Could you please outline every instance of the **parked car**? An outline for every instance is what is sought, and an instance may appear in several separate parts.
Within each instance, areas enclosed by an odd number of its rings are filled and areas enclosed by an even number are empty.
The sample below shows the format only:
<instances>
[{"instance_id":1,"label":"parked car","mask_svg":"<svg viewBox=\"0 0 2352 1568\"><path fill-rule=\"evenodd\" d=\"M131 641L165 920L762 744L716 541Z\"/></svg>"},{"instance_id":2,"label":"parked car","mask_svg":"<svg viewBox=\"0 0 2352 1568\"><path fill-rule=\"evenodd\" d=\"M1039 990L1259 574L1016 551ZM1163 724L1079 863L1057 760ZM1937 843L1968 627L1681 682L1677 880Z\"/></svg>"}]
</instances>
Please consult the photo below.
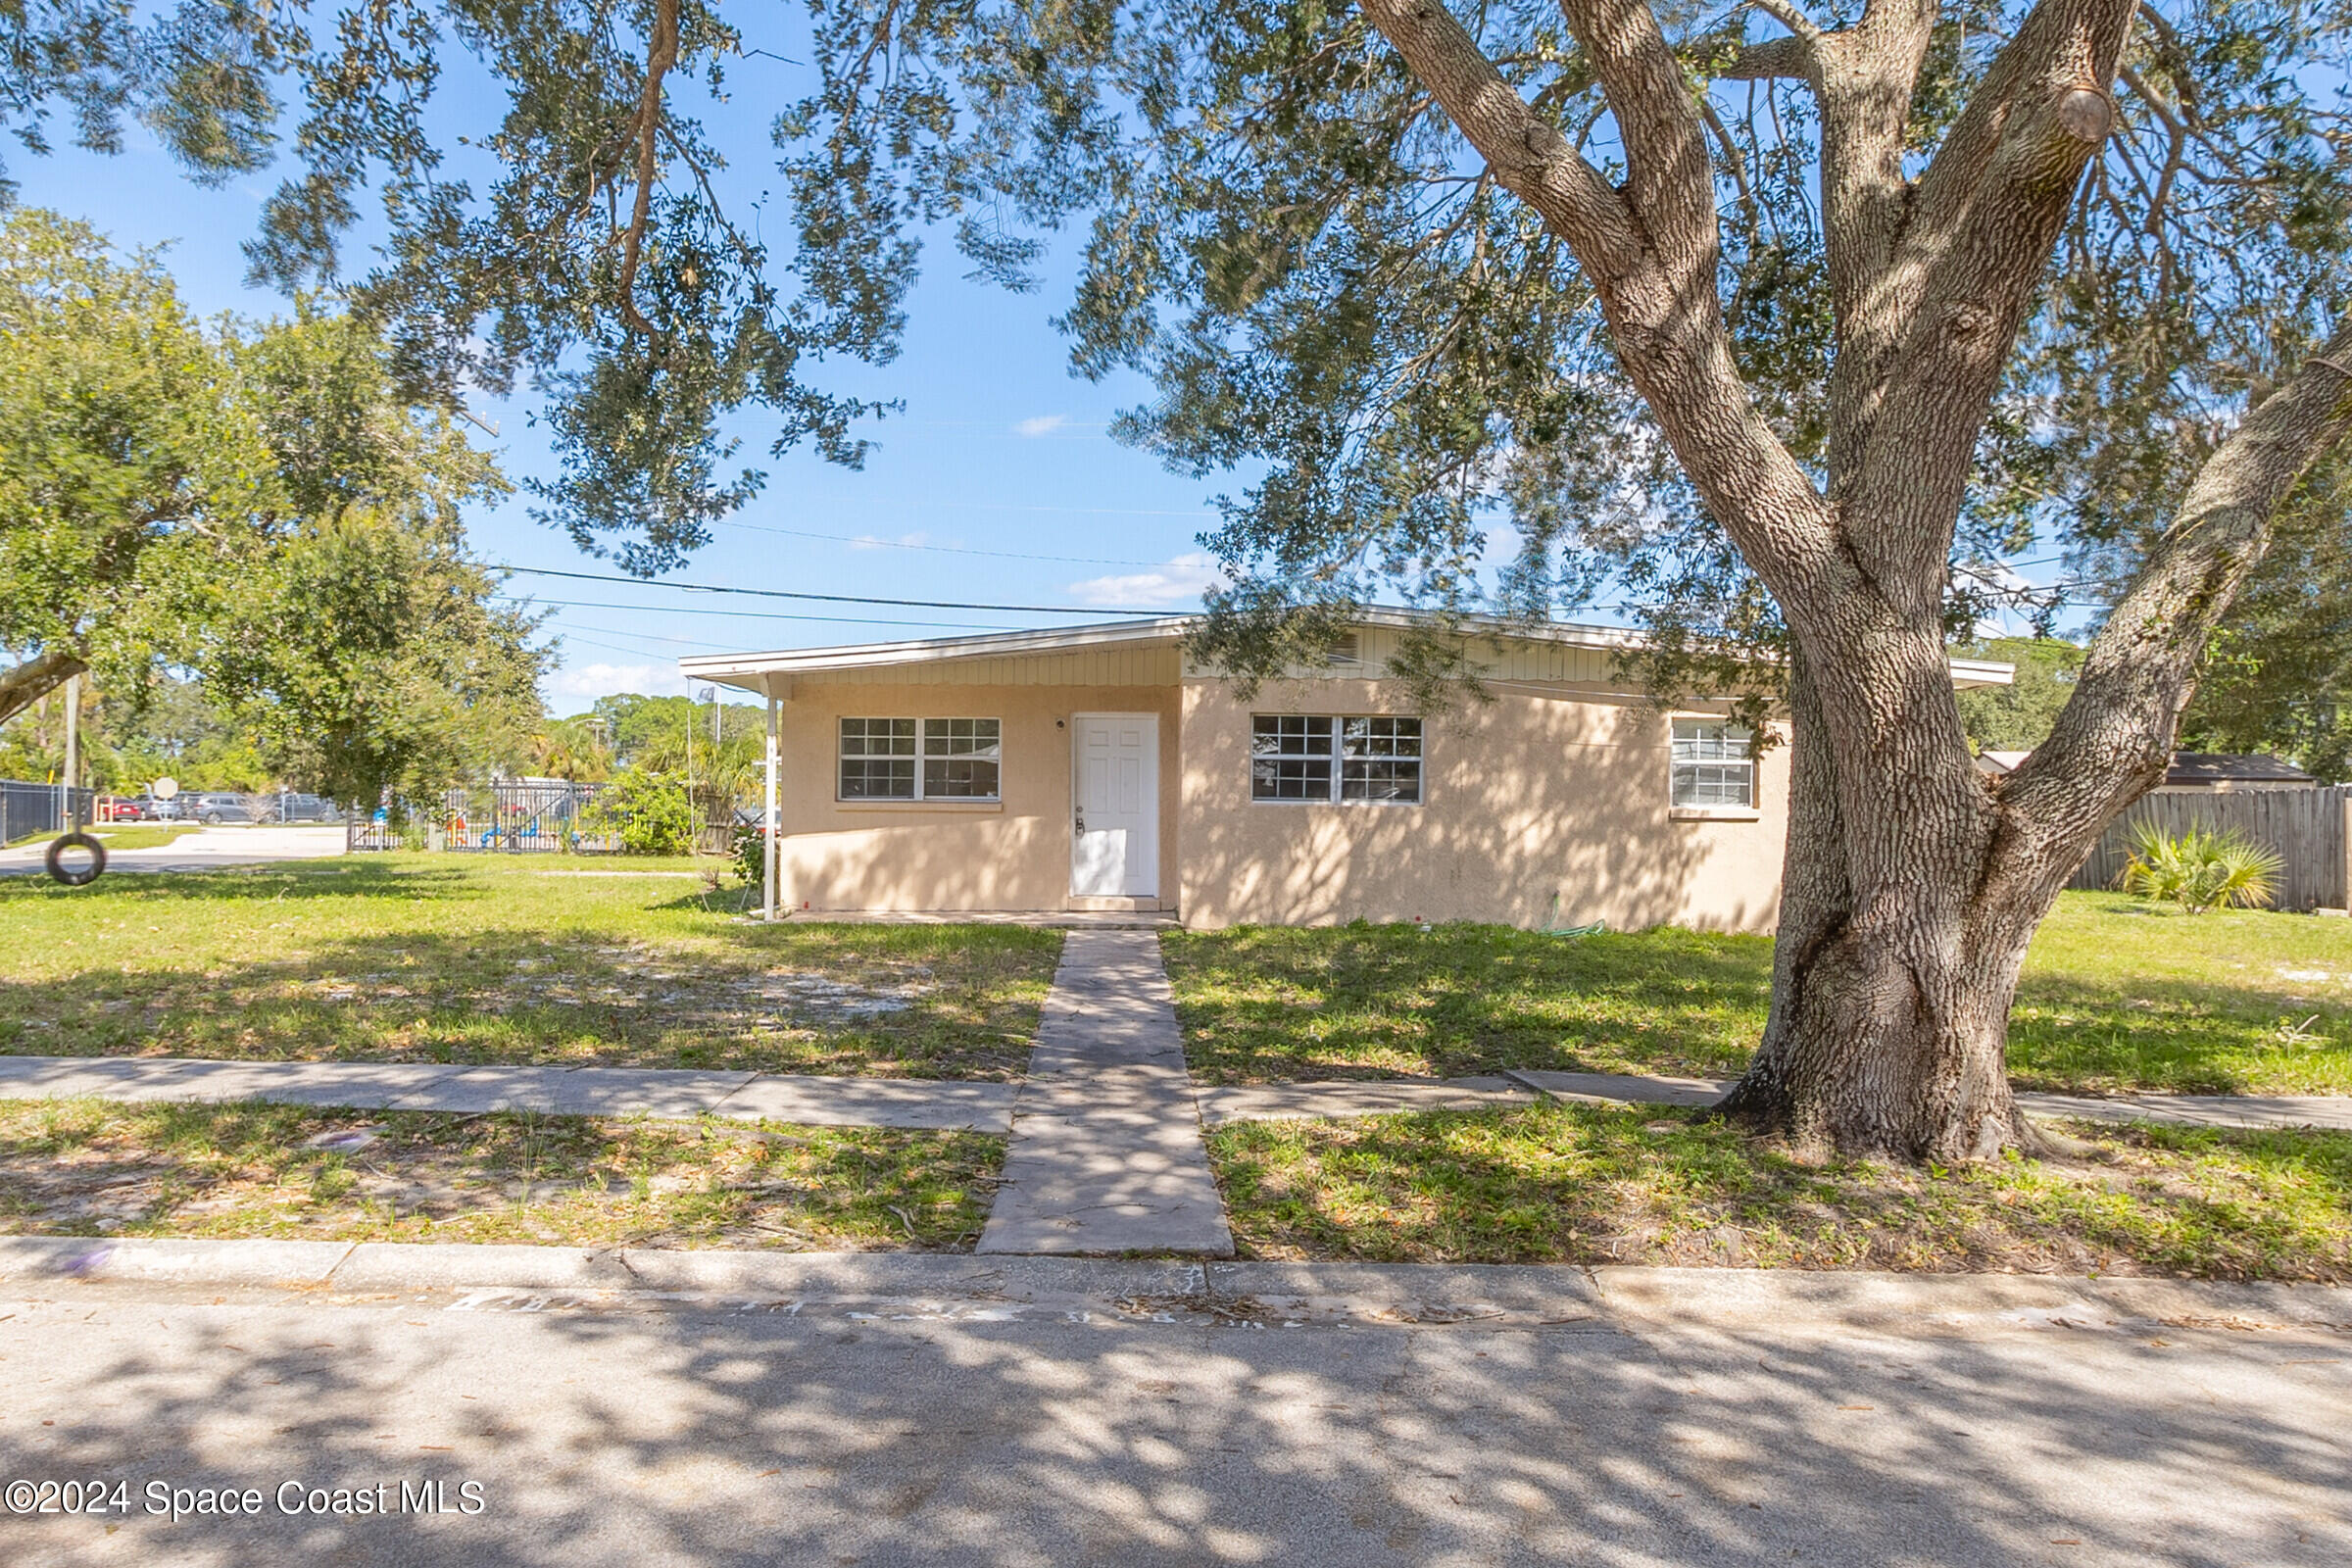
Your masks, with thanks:
<instances>
[{"instance_id":1,"label":"parked car","mask_svg":"<svg viewBox=\"0 0 2352 1568\"><path fill-rule=\"evenodd\" d=\"M144 814L144 819L155 821L175 821L181 819L187 801L185 797L175 797L170 800L162 800L146 795L137 798L137 804Z\"/></svg>"},{"instance_id":2,"label":"parked car","mask_svg":"<svg viewBox=\"0 0 2352 1568\"><path fill-rule=\"evenodd\" d=\"M251 823L258 820L243 797L232 793L205 793L184 798L183 819L193 819L207 825L225 823Z\"/></svg>"},{"instance_id":3,"label":"parked car","mask_svg":"<svg viewBox=\"0 0 2352 1568\"><path fill-rule=\"evenodd\" d=\"M314 794L286 792L271 799L270 808L274 820L281 823L313 822L332 823L341 821L341 813L333 802Z\"/></svg>"},{"instance_id":4,"label":"parked car","mask_svg":"<svg viewBox=\"0 0 2352 1568\"><path fill-rule=\"evenodd\" d=\"M93 812L94 820L101 823L137 822L148 818L140 800L110 796L101 796L95 806Z\"/></svg>"}]
</instances>

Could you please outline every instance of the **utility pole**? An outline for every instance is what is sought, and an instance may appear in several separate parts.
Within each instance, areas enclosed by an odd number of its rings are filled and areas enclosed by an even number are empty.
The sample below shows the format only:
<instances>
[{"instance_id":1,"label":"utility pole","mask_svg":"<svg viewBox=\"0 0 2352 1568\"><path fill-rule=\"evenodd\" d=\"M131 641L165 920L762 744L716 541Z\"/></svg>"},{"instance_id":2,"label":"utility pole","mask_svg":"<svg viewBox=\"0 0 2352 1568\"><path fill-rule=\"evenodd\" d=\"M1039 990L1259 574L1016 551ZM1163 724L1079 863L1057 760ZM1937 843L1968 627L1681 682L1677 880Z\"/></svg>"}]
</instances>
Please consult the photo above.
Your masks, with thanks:
<instances>
[{"instance_id":1,"label":"utility pole","mask_svg":"<svg viewBox=\"0 0 2352 1568\"><path fill-rule=\"evenodd\" d=\"M65 693L64 784L65 793L61 819L71 824L71 831L79 831L82 825L78 787L78 713L81 677L77 674L67 678Z\"/></svg>"}]
</instances>

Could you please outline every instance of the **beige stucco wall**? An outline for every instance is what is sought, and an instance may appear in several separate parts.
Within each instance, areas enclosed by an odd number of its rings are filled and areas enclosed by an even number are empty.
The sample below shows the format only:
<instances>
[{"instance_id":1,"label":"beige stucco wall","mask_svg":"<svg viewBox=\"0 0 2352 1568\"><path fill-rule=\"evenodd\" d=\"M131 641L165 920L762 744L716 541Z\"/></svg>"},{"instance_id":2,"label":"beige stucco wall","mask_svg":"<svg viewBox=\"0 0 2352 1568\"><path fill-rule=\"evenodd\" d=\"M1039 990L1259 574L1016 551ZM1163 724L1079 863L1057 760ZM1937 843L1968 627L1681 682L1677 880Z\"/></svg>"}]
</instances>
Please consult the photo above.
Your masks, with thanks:
<instances>
[{"instance_id":1,"label":"beige stucco wall","mask_svg":"<svg viewBox=\"0 0 2352 1568\"><path fill-rule=\"evenodd\" d=\"M1421 806L1261 804L1249 799L1249 737L1251 712L1397 713L1412 711L1393 683L1370 679L1270 683L1246 705L1215 680L1189 679L1183 688L1182 912L1187 925L1466 918L1529 926L1604 919L1617 930L1677 923L1706 929L1768 930L1776 916L1788 793L1788 748L1773 748L1760 765L1758 812L1752 820L1676 819L1669 809L1670 734L1667 719L1640 700L1565 683L1514 683L1488 704L1466 702L1426 717L1424 802Z\"/></svg>"},{"instance_id":2,"label":"beige stucco wall","mask_svg":"<svg viewBox=\"0 0 2352 1568\"><path fill-rule=\"evenodd\" d=\"M1078 712L1148 712L1159 714L1160 893L1171 904L1177 887L1178 732L1179 695L1176 685L1096 686L946 683L934 674L921 684L886 684L867 676L845 682L796 681L782 714L780 903L790 909L1058 910L1068 906L1071 796L1070 731L1055 724ZM1001 805L837 802L838 720L842 717L994 717L1002 720Z\"/></svg>"}]
</instances>

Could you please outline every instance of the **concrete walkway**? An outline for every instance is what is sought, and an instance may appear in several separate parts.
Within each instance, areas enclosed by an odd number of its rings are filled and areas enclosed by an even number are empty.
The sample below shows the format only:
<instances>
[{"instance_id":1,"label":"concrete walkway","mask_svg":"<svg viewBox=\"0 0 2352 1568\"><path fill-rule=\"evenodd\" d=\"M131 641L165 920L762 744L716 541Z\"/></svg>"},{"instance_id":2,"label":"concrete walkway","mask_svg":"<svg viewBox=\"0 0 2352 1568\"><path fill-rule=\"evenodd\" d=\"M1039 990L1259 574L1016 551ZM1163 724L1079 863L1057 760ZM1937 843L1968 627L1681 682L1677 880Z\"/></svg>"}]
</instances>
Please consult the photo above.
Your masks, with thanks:
<instances>
[{"instance_id":1,"label":"concrete walkway","mask_svg":"<svg viewBox=\"0 0 2352 1568\"><path fill-rule=\"evenodd\" d=\"M1211 1127L1239 1120L1306 1119L1438 1109L1493 1107L1531 1102L1538 1095L1587 1102L1703 1106L1715 1102L1730 1086L1729 1081L1523 1069L1495 1076L1439 1080L1357 1081L1209 1088L1199 1091L1202 1120ZM2042 1117L2237 1128L2352 1130L2352 1096L2216 1096L2149 1095L2104 1098L2020 1091L2015 1098L2028 1114Z\"/></svg>"},{"instance_id":2,"label":"concrete walkway","mask_svg":"<svg viewBox=\"0 0 2352 1568\"><path fill-rule=\"evenodd\" d=\"M187 1057L0 1056L0 1098L54 1099L88 1097L129 1102L270 1102L377 1109L457 1111L534 1110L549 1113L767 1119L805 1123L1010 1131L1018 1086L1006 1083L596 1067L205 1060ZM1192 1110L1206 1128L1250 1120L1313 1119L1527 1104L1544 1096L1599 1103L1710 1104L1729 1085L1709 1080L1528 1070L1446 1080L1398 1079L1188 1088ZM2036 1116L2226 1127L2352 1129L2352 1096L2144 1096L2110 1099L2021 1091L2020 1104Z\"/></svg>"},{"instance_id":3,"label":"concrete walkway","mask_svg":"<svg viewBox=\"0 0 2352 1568\"><path fill-rule=\"evenodd\" d=\"M1110 1253L1144 1251L1232 1255L1232 1240L1201 1139L1201 1119L1155 934L1146 931L1078 930L1068 935L1013 1117L1011 1141L997 1199L976 1249L983 1253Z\"/></svg>"},{"instance_id":4,"label":"concrete walkway","mask_svg":"<svg viewBox=\"0 0 2352 1568\"><path fill-rule=\"evenodd\" d=\"M459 1112L522 1111L563 1114L689 1118L706 1114L733 1120L972 1130L1002 1134L1010 1128L1015 1086L1007 1083L782 1075L662 1069L345 1062L229 1061L167 1058L0 1056L0 1099L62 1099L89 1097L125 1102L262 1102L370 1109Z\"/></svg>"}]
</instances>

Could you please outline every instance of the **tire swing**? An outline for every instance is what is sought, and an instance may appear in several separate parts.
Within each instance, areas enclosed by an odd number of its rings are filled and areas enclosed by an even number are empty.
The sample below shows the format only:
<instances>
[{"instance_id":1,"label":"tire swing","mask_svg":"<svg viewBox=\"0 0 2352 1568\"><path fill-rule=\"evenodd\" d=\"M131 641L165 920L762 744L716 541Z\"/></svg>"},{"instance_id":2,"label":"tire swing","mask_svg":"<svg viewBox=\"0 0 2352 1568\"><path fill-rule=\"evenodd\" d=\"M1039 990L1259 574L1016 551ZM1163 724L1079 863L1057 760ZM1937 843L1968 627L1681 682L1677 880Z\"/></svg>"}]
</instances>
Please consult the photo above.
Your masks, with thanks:
<instances>
[{"instance_id":1,"label":"tire swing","mask_svg":"<svg viewBox=\"0 0 2352 1568\"><path fill-rule=\"evenodd\" d=\"M79 730L80 675L74 674L65 683L66 752L64 777L71 813L68 830L49 845L45 857L45 869L56 882L78 889L92 883L104 872L108 858L103 844L86 832L85 807L79 788L78 746ZM77 851L87 853L88 862L69 864L68 857Z\"/></svg>"},{"instance_id":2,"label":"tire swing","mask_svg":"<svg viewBox=\"0 0 2352 1568\"><path fill-rule=\"evenodd\" d=\"M52 841L46 852L45 863L48 874L56 881L68 887L83 887L96 880L106 868L107 857L103 846L97 839L77 828ZM68 856L75 850L84 851L89 858L85 864L69 864Z\"/></svg>"}]
</instances>

